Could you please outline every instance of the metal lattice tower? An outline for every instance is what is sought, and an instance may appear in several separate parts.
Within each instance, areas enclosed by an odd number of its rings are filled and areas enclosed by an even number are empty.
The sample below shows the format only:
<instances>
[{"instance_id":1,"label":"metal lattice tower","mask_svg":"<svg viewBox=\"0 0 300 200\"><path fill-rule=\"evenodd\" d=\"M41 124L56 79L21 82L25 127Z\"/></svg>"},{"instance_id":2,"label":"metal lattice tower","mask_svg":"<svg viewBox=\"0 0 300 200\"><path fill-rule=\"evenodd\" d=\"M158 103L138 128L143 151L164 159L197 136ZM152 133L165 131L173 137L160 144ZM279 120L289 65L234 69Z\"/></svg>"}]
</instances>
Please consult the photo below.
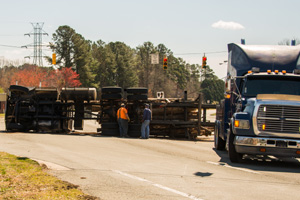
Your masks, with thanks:
<instances>
[{"instance_id":1,"label":"metal lattice tower","mask_svg":"<svg viewBox=\"0 0 300 200\"><path fill-rule=\"evenodd\" d=\"M32 32L25 34L25 36L27 35L30 37L32 34L34 37L34 43L29 45L25 46L26 48L29 46L33 46L34 48L33 60L33 64L40 66L43 66L43 62L42 43L42 36L45 35L49 35L42 29L44 24L45 23L41 22L39 23L31 23L34 29L33 32ZM29 58L31 57L29 56L28 56Z\"/></svg>"}]
</instances>

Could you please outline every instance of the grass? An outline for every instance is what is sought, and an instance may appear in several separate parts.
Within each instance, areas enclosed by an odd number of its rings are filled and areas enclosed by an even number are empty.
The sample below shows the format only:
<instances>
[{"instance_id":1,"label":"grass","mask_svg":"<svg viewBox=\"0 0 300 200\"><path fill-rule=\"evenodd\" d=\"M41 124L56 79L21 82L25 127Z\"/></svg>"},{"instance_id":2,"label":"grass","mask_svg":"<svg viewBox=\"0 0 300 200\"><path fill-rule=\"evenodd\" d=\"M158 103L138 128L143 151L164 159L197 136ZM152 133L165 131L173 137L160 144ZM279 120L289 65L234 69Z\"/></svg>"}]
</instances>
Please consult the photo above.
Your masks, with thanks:
<instances>
[{"instance_id":1,"label":"grass","mask_svg":"<svg viewBox=\"0 0 300 200\"><path fill-rule=\"evenodd\" d=\"M72 184L60 180L55 177L49 175L46 171L45 167L40 166L37 162L29 159L25 157L19 157L2 152L0 152L0 199L7 200L30 200L34 199L43 200L68 199L81 200L94 200L98 198L96 198L85 194L79 190L77 185Z\"/></svg>"}]
</instances>

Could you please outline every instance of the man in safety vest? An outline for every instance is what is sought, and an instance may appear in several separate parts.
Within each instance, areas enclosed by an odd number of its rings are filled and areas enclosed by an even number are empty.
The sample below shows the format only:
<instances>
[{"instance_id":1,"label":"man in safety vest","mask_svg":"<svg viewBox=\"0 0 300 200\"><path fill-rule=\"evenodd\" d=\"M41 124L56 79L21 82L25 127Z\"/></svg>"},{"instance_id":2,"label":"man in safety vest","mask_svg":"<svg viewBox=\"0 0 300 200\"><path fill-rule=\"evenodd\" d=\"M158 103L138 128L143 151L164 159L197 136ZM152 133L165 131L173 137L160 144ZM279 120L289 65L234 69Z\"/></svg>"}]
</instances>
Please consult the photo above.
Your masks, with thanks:
<instances>
[{"instance_id":1,"label":"man in safety vest","mask_svg":"<svg viewBox=\"0 0 300 200\"><path fill-rule=\"evenodd\" d=\"M119 127L120 133L120 137L130 137L127 135L128 129L128 121L130 121L130 117L129 119L127 108L126 110L125 105L126 104L122 103L120 108L119 108L117 112L117 116Z\"/></svg>"}]
</instances>

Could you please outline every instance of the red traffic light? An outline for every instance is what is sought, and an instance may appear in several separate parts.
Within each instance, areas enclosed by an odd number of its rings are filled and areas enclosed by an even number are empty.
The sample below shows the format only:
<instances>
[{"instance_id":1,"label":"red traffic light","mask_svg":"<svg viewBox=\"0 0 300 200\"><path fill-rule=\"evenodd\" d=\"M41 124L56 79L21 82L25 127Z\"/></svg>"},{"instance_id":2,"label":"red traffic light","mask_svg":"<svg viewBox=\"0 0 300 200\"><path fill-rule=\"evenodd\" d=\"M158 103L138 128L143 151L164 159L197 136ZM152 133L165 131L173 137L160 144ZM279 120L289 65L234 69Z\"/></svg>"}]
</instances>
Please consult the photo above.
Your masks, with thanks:
<instances>
[{"instance_id":1,"label":"red traffic light","mask_svg":"<svg viewBox=\"0 0 300 200\"><path fill-rule=\"evenodd\" d=\"M166 57L164 58L163 59L163 69L166 70L167 70L168 64L168 58Z\"/></svg>"},{"instance_id":2,"label":"red traffic light","mask_svg":"<svg viewBox=\"0 0 300 200\"><path fill-rule=\"evenodd\" d=\"M202 68L206 68L207 63L206 60L207 62L207 57L205 56L203 56L202 59Z\"/></svg>"}]
</instances>

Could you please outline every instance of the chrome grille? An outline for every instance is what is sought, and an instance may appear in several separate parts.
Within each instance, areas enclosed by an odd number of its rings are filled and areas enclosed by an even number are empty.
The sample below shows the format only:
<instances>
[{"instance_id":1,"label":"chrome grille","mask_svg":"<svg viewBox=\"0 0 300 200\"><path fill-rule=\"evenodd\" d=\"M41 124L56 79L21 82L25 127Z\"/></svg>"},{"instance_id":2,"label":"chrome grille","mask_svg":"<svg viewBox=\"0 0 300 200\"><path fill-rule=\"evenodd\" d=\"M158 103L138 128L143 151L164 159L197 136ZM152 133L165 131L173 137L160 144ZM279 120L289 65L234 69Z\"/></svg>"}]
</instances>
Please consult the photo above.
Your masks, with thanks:
<instances>
[{"instance_id":1,"label":"chrome grille","mask_svg":"<svg viewBox=\"0 0 300 200\"><path fill-rule=\"evenodd\" d=\"M261 131L275 132L282 133L295 133L299 134L300 132L300 107L298 106L273 105L260 105L257 116L257 122L258 130Z\"/></svg>"}]
</instances>

